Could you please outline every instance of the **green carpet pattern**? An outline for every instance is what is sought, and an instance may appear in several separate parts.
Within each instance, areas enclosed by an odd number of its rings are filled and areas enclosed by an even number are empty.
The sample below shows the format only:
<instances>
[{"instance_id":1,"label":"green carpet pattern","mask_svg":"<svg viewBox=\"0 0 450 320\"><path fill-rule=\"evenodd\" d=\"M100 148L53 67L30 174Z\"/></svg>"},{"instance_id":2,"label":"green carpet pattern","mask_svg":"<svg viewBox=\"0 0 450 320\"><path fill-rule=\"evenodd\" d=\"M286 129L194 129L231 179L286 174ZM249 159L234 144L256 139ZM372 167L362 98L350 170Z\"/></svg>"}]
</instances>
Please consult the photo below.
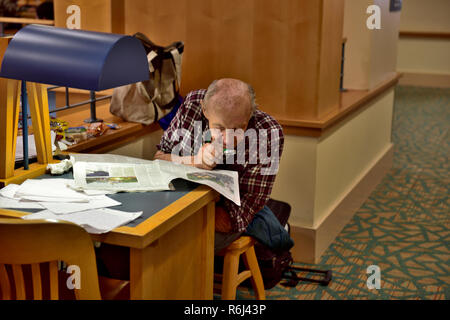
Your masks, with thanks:
<instances>
[{"instance_id":1,"label":"green carpet pattern","mask_svg":"<svg viewBox=\"0 0 450 320\"><path fill-rule=\"evenodd\" d=\"M322 256L319 265L298 264L295 265L324 269L332 269L334 278L327 288L317 284L300 282L296 288L288 288L278 285L270 290L266 290L267 299L285 300L302 299L450 299L450 277L449 184L449 163L450 89L409 87L396 87L392 139L394 143L394 161L393 166L388 173ZM367 280L369 275L366 268L371 265L379 266L381 273L381 289L368 289ZM237 295L237 299L254 299L252 290L240 288Z\"/></svg>"}]
</instances>

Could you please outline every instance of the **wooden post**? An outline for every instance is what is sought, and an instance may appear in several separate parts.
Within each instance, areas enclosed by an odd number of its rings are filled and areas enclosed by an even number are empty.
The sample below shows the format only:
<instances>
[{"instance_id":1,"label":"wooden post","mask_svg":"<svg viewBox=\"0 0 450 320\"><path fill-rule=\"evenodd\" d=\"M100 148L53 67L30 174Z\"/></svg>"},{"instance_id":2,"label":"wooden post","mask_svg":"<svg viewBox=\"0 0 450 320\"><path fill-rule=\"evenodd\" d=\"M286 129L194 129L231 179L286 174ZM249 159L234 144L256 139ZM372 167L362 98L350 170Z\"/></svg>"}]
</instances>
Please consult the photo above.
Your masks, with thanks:
<instances>
[{"instance_id":1,"label":"wooden post","mask_svg":"<svg viewBox=\"0 0 450 320\"><path fill-rule=\"evenodd\" d=\"M42 84L27 82L27 86L28 98L35 140L37 156L39 164L46 164L52 161L52 154L49 117L47 92L46 91Z\"/></svg>"},{"instance_id":2,"label":"wooden post","mask_svg":"<svg viewBox=\"0 0 450 320\"><path fill-rule=\"evenodd\" d=\"M29 170L25 170L21 168L15 170L15 154L18 130L19 112L20 90L20 81L8 79L0 78L0 187L13 183L20 183L27 179L34 178L45 173L48 162L49 163L55 162L52 157L52 148L50 130L50 119L48 109L48 100L45 86L41 84L27 82L27 88L29 99L30 110L35 140L38 163L34 163L29 166Z\"/></svg>"},{"instance_id":3,"label":"wooden post","mask_svg":"<svg viewBox=\"0 0 450 320\"><path fill-rule=\"evenodd\" d=\"M17 134L19 114L19 110L20 88L19 90L20 81L0 78L0 180L14 176L15 151L16 147Z\"/></svg>"},{"instance_id":4,"label":"wooden post","mask_svg":"<svg viewBox=\"0 0 450 320\"><path fill-rule=\"evenodd\" d=\"M17 131L19 111L19 97L20 91L18 87L20 83L19 81L0 78L0 179L4 179L13 176L14 172L15 153L17 136ZM12 37L2 37L0 40L0 67L5 52Z\"/></svg>"},{"instance_id":5,"label":"wooden post","mask_svg":"<svg viewBox=\"0 0 450 320\"><path fill-rule=\"evenodd\" d=\"M29 178L34 178L45 173L46 167L48 163L53 162L50 129L50 119L48 107L48 100L47 91L45 85L34 83L27 83L27 88L29 96L30 111L32 116L33 130L34 131L38 163L30 165L29 170L25 170L21 168L15 170L15 156L17 139L20 108L20 88L21 82L18 80L0 78L0 187L13 183L20 183ZM0 39L0 67L5 52L12 37L4 37Z\"/></svg>"}]
</instances>

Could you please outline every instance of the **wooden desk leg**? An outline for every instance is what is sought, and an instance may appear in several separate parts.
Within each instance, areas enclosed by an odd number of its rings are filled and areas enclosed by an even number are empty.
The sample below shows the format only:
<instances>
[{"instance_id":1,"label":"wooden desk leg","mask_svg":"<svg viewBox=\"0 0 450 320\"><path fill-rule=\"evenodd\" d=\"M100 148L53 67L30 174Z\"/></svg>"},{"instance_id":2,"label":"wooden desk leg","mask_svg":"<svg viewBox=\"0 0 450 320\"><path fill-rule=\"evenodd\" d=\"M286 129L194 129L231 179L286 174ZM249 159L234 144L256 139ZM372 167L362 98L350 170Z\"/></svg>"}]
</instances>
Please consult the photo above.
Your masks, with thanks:
<instances>
[{"instance_id":1,"label":"wooden desk leg","mask_svg":"<svg viewBox=\"0 0 450 320\"><path fill-rule=\"evenodd\" d=\"M131 248L130 253L130 299L213 299L214 228L214 202L211 202L145 248L141 249Z\"/></svg>"},{"instance_id":2,"label":"wooden desk leg","mask_svg":"<svg viewBox=\"0 0 450 320\"><path fill-rule=\"evenodd\" d=\"M52 162L52 153L50 129L50 121L47 92L44 86L41 84L31 82L27 82L28 102L29 100L30 111L32 119L33 131L35 139L36 148L38 163L41 164L46 164Z\"/></svg>"}]
</instances>

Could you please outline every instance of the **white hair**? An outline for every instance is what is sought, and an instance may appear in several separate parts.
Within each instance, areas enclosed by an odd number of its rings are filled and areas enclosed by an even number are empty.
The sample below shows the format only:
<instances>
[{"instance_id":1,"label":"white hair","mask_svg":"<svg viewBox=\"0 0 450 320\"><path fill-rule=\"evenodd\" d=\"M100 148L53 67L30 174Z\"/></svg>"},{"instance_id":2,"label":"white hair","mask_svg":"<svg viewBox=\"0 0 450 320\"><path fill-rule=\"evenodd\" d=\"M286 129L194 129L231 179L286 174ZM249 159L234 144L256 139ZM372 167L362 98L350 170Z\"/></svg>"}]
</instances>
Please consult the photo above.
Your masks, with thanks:
<instances>
[{"instance_id":1,"label":"white hair","mask_svg":"<svg viewBox=\"0 0 450 320\"><path fill-rule=\"evenodd\" d=\"M240 80L233 79L232 78L233 82L227 81L232 79L219 79L220 80L215 80L209 85L204 98L205 106L210 99L214 96L222 89L236 91L245 88L248 94L248 97L250 101L251 111L251 116L256 109L257 105L256 104L255 92L252 86L249 84ZM222 83L227 80L225 85Z\"/></svg>"}]
</instances>

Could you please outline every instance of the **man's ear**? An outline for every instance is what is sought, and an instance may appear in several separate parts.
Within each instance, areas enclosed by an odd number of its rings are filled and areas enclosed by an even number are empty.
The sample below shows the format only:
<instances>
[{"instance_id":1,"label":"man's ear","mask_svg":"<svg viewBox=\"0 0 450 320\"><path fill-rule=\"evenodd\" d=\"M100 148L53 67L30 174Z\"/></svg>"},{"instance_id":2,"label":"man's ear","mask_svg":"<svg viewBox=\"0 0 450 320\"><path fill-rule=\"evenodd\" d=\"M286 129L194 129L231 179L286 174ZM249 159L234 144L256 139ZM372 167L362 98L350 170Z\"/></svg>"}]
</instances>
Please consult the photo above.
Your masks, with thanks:
<instances>
[{"instance_id":1,"label":"man's ear","mask_svg":"<svg viewBox=\"0 0 450 320\"><path fill-rule=\"evenodd\" d=\"M201 104L202 113L206 116L207 113L204 101L203 99L200 104Z\"/></svg>"}]
</instances>

